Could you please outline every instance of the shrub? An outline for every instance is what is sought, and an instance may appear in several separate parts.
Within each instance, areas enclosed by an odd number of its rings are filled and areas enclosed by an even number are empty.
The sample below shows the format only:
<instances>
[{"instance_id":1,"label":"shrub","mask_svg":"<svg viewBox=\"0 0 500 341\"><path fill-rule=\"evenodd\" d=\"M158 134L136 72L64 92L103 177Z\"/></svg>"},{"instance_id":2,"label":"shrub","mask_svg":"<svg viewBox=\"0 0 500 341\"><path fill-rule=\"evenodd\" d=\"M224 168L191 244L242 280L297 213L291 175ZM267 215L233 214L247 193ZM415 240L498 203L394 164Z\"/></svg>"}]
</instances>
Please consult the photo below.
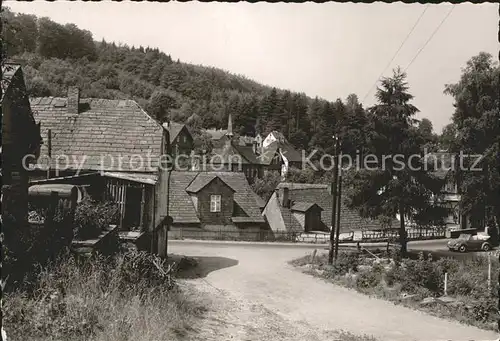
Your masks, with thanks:
<instances>
[{"instance_id":1,"label":"shrub","mask_svg":"<svg viewBox=\"0 0 500 341\"><path fill-rule=\"evenodd\" d=\"M364 289L373 288L379 285L382 277L381 278L381 273L380 273L376 271L362 271L364 272L360 272L356 279L356 284L359 289Z\"/></svg>"},{"instance_id":2,"label":"shrub","mask_svg":"<svg viewBox=\"0 0 500 341\"><path fill-rule=\"evenodd\" d=\"M166 281L154 283L146 280L137 281L141 274L154 279L164 278L163 272L147 261L155 258L141 254L130 255L125 254L112 258L96 257L82 264L77 263L73 257L62 258L41 271L35 290L30 292L18 290L6 294L3 301L3 324L10 338L17 340L91 340L168 340L175 339L176 335L189 327L198 307L179 290L171 290Z\"/></svg>"},{"instance_id":3,"label":"shrub","mask_svg":"<svg viewBox=\"0 0 500 341\"><path fill-rule=\"evenodd\" d=\"M360 263L360 256L358 252L341 252L338 256L337 260L334 266L334 271L336 275L343 275L351 271L356 272Z\"/></svg>"},{"instance_id":4,"label":"shrub","mask_svg":"<svg viewBox=\"0 0 500 341\"><path fill-rule=\"evenodd\" d=\"M420 288L424 288L435 294L440 294L443 286L443 273L436 264L431 260L426 260L422 257L417 260L411 260L407 259L403 260L401 264L392 268L386 272L385 279L388 285L393 285L397 283L401 284L401 290L408 293L416 294Z\"/></svg>"},{"instance_id":5,"label":"shrub","mask_svg":"<svg viewBox=\"0 0 500 341\"><path fill-rule=\"evenodd\" d=\"M119 270L119 275L120 281L123 285L128 286L142 282L146 282L149 286L161 284L167 284L169 288L172 288L173 284L169 270L170 270L166 265L164 260L153 254L143 251L132 251L125 254L118 258L117 267Z\"/></svg>"},{"instance_id":6,"label":"shrub","mask_svg":"<svg viewBox=\"0 0 500 341\"><path fill-rule=\"evenodd\" d=\"M75 213L74 228L74 236L78 239L87 239L97 237L103 230L111 224L117 221L119 213L118 204L111 202L101 202L95 201L89 198L86 198L77 205Z\"/></svg>"}]
</instances>

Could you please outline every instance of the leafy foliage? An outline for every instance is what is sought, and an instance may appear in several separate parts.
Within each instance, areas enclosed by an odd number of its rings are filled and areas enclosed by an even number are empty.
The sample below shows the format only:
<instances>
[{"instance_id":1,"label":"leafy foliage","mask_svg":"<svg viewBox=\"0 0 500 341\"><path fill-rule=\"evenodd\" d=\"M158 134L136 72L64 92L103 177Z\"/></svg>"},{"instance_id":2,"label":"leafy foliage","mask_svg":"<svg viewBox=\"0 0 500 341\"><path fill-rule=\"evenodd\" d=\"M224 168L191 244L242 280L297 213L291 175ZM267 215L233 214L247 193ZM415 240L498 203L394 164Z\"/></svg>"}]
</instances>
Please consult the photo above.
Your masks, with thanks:
<instances>
[{"instance_id":1,"label":"leafy foliage","mask_svg":"<svg viewBox=\"0 0 500 341\"><path fill-rule=\"evenodd\" d=\"M429 132L430 128L419 128L415 125L419 122L413 118L419 110L409 102L413 97L408 91L409 87L406 81L406 74L399 69L395 69L391 78L383 78L376 94L379 103L368 109L369 125L365 149L376 157L375 163L357 172L350 172L347 177L347 181L351 190L347 192L349 199L349 206L358 209L362 216L374 218L400 216L400 231L401 253L405 255L407 239L406 235L405 218L407 217L419 224L428 224L430 219L437 219L436 214L428 215L428 211L434 208L430 200L433 194L437 194L442 186L442 182L433 177L429 171L433 169L428 165L424 165L423 150L426 140L423 130Z\"/></svg>"},{"instance_id":2,"label":"leafy foliage","mask_svg":"<svg viewBox=\"0 0 500 341\"><path fill-rule=\"evenodd\" d=\"M481 155L481 161L479 165L482 171L467 171L457 175L461 178L462 200L464 210L472 216L472 227L484 228L485 223L484 216L488 219L496 219L498 225L500 221L500 175L500 103L498 94L500 73L500 69L497 63L493 62L492 56L486 53L481 53L468 61L458 82L445 86L445 93L454 97L455 112L453 116L453 125L449 127L445 138L452 152L468 155ZM476 158L472 157L464 161L464 166L471 166Z\"/></svg>"},{"instance_id":3,"label":"leafy foliage","mask_svg":"<svg viewBox=\"0 0 500 341\"><path fill-rule=\"evenodd\" d=\"M117 221L119 213L118 204L111 202L103 202L95 201L89 198L86 198L77 205L75 213L74 234L75 238L80 239L87 239L96 237L106 228L111 224Z\"/></svg>"},{"instance_id":4,"label":"leafy foliage","mask_svg":"<svg viewBox=\"0 0 500 341\"><path fill-rule=\"evenodd\" d=\"M275 189L281 180L281 176L276 173L268 173L261 179L256 179L254 183L251 186L253 191L262 198L266 201L270 198Z\"/></svg>"}]
</instances>

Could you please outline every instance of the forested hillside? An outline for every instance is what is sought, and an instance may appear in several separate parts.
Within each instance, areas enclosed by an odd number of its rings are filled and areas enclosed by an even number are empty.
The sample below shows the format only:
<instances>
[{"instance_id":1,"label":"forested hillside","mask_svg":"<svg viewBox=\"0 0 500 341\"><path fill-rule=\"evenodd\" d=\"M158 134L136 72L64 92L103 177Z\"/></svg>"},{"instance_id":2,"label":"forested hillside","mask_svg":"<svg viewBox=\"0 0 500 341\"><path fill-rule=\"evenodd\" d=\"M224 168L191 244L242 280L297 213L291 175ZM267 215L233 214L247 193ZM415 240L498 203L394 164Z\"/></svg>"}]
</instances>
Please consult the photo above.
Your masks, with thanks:
<instances>
[{"instance_id":1,"label":"forested hillside","mask_svg":"<svg viewBox=\"0 0 500 341\"><path fill-rule=\"evenodd\" d=\"M311 99L304 94L267 87L246 78L219 69L183 63L156 48L126 46L104 41L94 42L91 32L83 30L72 24L61 25L48 19L17 13L4 9L2 15L4 48L8 58L20 61L23 65L28 88L32 96L64 96L68 86L76 85L81 88L83 97L116 98L133 98L160 120L170 119L188 123L192 126L226 128L228 112L232 113L236 133L253 135L256 129L264 133L274 129L280 130L298 147L310 148L314 146L326 148L331 141L324 141L323 137L331 136L336 119L342 115L343 107L341 102L333 103L318 99Z\"/></svg>"}]
</instances>

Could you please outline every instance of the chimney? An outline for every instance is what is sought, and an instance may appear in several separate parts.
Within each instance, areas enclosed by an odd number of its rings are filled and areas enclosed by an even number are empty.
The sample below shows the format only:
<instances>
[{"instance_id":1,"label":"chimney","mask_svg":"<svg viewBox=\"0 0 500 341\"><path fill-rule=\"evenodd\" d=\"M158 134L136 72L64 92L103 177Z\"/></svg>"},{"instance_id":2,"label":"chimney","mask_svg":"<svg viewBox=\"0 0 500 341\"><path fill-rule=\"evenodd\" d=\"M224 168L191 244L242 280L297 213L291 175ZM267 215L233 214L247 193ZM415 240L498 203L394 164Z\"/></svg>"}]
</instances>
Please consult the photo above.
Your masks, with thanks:
<instances>
[{"instance_id":1,"label":"chimney","mask_svg":"<svg viewBox=\"0 0 500 341\"><path fill-rule=\"evenodd\" d=\"M77 87L72 86L68 88L67 97L67 111L69 114L76 115L78 114L78 109L80 97L80 91L78 87Z\"/></svg>"},{"instance_id":2,"label":"chimney","mask_svg":"<svg viewBox=\"0 0 500 341\"><path fill-rule=\"evenodd\" d=\"M289 195L289 188L284 186L283 191L282 206L288 208L289 208L290 204Z\"/></svg>"}]
</instances>

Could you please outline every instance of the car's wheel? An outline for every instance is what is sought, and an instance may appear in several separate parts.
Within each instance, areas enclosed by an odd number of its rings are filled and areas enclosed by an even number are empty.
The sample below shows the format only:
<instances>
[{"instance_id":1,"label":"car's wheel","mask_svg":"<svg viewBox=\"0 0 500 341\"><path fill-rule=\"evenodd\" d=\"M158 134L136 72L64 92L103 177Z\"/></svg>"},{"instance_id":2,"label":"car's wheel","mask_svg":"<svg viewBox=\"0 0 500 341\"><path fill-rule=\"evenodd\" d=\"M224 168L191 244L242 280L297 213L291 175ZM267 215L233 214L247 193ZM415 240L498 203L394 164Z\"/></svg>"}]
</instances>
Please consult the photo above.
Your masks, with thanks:
<instances>
[{"instance_id":1,"label":"car's wheel","mask_svg":"<svg viewBox=\"0 0 500 341\"><path fill-rule=\"evenodd\" d=\"M468 250L467 249L465 245L462 245L458 248L459 252L464 253Z\"/></svg>"},{"instance_id":2,"label":"car's wheel","mask_svg":"<svg viewBox=\"0 0 500 341\"><path fill-rule=\"evenodd\" d=\"M487 243L484 243L482 247L482 250L486 252L491 250L491 246Z\"/></svg>"}]
</instances>

